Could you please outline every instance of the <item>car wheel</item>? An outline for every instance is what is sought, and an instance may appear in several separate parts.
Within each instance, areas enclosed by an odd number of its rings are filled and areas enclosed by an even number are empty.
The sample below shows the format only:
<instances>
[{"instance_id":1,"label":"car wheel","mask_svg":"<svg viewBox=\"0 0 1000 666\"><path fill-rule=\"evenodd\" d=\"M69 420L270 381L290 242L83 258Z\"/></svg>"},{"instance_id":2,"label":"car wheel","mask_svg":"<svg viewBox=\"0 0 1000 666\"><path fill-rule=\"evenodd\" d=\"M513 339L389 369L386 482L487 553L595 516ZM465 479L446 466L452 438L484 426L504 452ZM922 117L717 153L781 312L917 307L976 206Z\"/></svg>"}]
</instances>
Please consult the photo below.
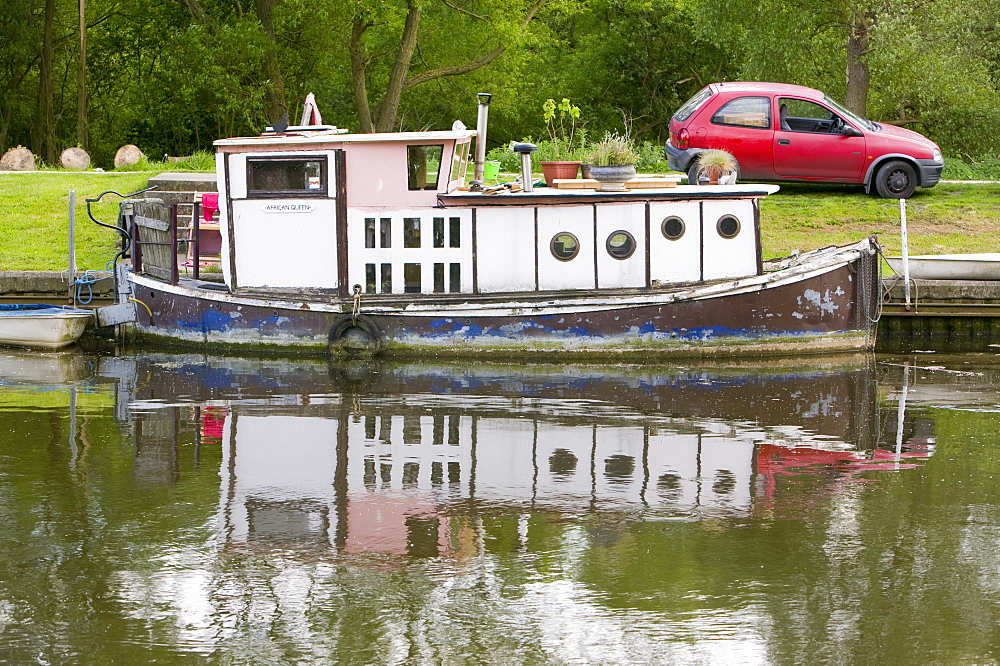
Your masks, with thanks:
<instances>
[{"instance_id":1,"label":"car wheel","mask_svg":"<svg viewBox=\"0 0 1000 666\"><path fill-rule=\"evenodd\" d=\"M916 172L912 166L906 162L898 160L893 160L880 167L875 175L875 189L880 197L890 199L904 199L913 196L917 183Z\"/></svg>"},{"instance_id":2,"label":"car wheel","mask_svg":"<svg viewBox=\"0 0 1000 666\"><path fill-rule=\"evenodd\" d=\"M693 160L689 166L687 171L688 183L691 185L698 185L701 174L700 166L697 160Z\"/></svg>"},{"instance_id":3,"label":"car wheel","mask_svg":"<svg viewBox=\"0 0 1000 666\"><path fill-rule=\"evenodd\" d=\"M692 185L700 184L699 179L707 179L702 172L700 163L696 160L691 162L687 172L688 183ZM736 179L739 180L740 174L740 169L737 162L736 169Z\"/></svg>"}]
</instances>

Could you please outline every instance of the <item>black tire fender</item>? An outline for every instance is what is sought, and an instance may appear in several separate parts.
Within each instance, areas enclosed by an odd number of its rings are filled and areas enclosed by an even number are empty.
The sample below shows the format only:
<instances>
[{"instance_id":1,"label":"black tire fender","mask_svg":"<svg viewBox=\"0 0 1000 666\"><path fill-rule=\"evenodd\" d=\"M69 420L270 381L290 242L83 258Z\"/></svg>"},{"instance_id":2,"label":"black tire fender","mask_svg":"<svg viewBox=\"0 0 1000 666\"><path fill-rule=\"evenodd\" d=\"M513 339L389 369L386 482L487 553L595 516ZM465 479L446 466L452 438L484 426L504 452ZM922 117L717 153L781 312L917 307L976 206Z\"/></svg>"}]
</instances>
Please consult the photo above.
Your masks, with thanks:
<instances>
[{"instance_id":1,"label":"black tire fender","mask_svg":"<svg viewBox=\"0 0 1000 666\"><path fill-rule=\"evenodd\" d=\"M383 347L383 337L374 320L363 314L356 315L343 315L335 321L330 330L329 337L329 347L332 352L355 356L377 354Z\"/></svg>"}]
</instances>

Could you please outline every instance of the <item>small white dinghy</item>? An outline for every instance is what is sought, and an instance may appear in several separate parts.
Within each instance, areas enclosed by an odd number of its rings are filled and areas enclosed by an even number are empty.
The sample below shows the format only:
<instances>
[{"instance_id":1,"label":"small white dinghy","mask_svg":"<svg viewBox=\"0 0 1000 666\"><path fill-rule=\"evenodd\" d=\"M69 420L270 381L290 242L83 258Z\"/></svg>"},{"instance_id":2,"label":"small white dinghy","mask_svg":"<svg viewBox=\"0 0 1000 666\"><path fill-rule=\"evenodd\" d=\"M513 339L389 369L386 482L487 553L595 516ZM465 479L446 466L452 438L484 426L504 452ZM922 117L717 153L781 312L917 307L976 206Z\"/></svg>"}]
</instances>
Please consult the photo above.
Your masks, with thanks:
<instances>
[{"instance_id":1,"label":"small white dinghy","mask_svg":"<svg viewBox=\"0 0 1000 666\"><path fill-rule=\"evenodd\" d=\"M916 279L955 280L1000 280L1000 253L976 253L967 254L915 255L908 258L909 277ZM903 275L902 256L886 257L886 261L895 272Z\"/></svg>"},{"instance_id":2,"label":"small white dinghy","mask_svg":"<svg viewBox=\"0 0 1000 666\"><path fill-rule=\"evenodd\" d=\"M39 304L0 304L0 344L26 347L59 348L74 344L82 335L88 322L93 319L92 311L66 306Z\"/></svg>"}]
</instances>

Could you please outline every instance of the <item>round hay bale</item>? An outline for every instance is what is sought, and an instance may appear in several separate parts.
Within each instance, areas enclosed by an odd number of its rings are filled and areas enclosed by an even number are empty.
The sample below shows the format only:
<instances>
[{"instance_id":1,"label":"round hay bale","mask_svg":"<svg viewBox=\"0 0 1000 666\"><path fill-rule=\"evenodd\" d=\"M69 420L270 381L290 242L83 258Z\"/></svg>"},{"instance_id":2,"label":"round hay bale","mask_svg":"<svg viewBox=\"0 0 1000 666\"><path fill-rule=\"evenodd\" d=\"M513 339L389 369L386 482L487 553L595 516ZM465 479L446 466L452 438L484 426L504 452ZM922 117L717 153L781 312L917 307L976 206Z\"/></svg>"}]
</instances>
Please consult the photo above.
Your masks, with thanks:
<instances>
[{"instance_id":1,"label":"round hay bale","mask_svg":"<svg viewBox=\"0 0 1000 666\"><path fill-rule=\"evenodd\" d=\"M61 153L60 162L64 168L76 170L84 170L90 167L91 161L89 154L83 149L79 147L71 147L66 149Z\"/></svg>"},{"instance_id":2,"label":"round hay bale","mask_svg":"<svg viewBox=\"0 0 1000 666\"><path fill-rule=\"evenodd\" d=\"M116 153L114 160L114 165L116 169L124 166L131 166L137 164L144 155L136 145L129 144L120 147Z\"/></svg>"},{"instance_id":3,"label":"round hay bale","mask_svg":"<svg viewBox=\"0 0 1000 666\"><path fill-rule=\"evenodd\" d=\"M36 165L34 156L29 149L22 147L17 147L6 152L0 159L0 170L13 171L32 171L36 170Z\"/></svg>"}]
</instances>

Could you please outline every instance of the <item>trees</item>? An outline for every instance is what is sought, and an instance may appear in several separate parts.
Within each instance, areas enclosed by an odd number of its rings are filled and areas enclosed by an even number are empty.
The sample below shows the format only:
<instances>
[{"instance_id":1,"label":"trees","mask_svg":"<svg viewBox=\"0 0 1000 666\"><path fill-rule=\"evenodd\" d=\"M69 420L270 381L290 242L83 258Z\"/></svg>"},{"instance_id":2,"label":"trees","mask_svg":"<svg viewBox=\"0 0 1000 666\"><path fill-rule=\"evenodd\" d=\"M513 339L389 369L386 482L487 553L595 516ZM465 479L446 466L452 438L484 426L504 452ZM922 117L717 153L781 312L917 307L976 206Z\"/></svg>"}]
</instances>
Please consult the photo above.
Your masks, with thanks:
<instances>
[{"instance_id":1,"label":"trees","mask_svg":"<svg viewBox=\"0 0 1000 666\"><path fill-rule=\"evenodd\" d=\"M386 2L373 7L365 3L353 4L350 23L349 48L351 68L351 90L362 132L386 132L395 127L404 92L431 81L472 72L493 62L511 45L515 45L546 0L532 0L530 5L507 4L501 7L487 3L467 3L463 6L448 0L432 3L421 0L406 0L401 4ZM457 23L467 28L462 40L453 40ZM378 82L379 93L371 94L371 79ZM472 50L467 47L469 43L476 44Z\"/></svg>"}]
</instances>

